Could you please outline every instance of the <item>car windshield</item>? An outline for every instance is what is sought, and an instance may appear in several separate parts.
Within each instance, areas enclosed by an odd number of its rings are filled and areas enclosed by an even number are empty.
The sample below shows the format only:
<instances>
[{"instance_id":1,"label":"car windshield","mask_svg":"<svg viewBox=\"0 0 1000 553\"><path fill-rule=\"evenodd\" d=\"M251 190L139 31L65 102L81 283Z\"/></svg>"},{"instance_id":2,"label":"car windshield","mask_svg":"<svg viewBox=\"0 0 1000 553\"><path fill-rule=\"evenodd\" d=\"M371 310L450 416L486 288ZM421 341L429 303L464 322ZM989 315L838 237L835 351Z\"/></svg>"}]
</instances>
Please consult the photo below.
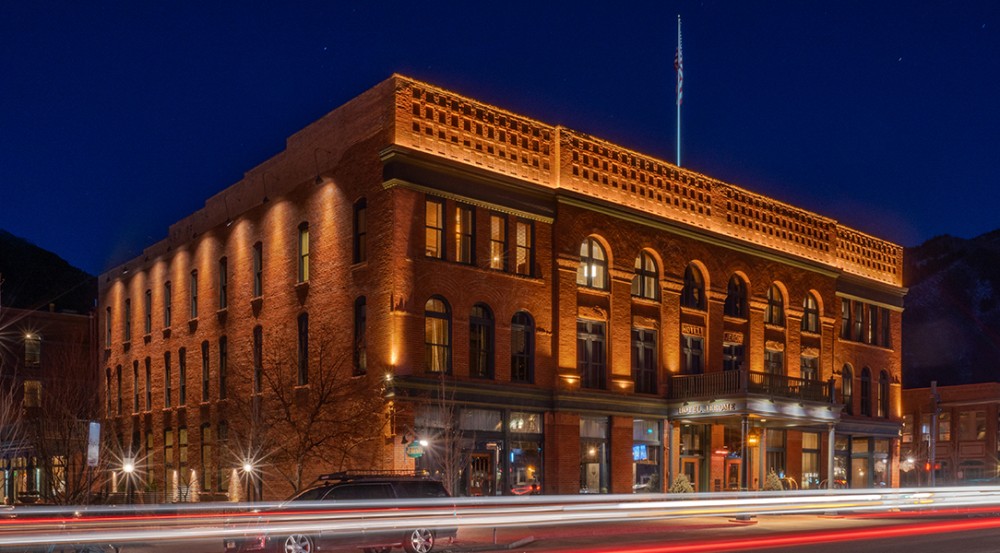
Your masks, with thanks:
<instances>
[{"instance_id":1,"label":"car windshield","mask_svg":"<svg viewBox=\"0 0 1000 553\"><path fill-rule=\"evenodd\" d=\"M315 501L323 499L329 490L329 486L322 486L303 491L291 499L294 501Z\"/></svg>"},{"instance_id":2,"label":"car windshield","mask_svg":"<svg viewBox=\"0 0 1000 553\"><path fill-rule=\"evenodd\" d=\"M433 481L407 481L397 483L396 486L400 496L406 498L425 498L448 497L448 494L441 482Z\"/></svg>"}]
</instances>

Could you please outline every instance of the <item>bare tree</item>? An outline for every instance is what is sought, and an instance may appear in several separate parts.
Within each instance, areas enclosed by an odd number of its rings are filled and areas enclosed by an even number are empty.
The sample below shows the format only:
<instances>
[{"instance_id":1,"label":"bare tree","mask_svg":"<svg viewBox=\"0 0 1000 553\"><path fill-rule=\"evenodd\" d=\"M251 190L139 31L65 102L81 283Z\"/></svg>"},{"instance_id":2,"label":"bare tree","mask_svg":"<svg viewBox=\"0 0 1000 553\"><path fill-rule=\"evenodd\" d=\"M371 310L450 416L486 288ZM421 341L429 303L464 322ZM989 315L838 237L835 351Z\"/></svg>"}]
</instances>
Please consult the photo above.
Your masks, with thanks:
<instances>
[{"instance_id":1,"label":"bare tree","mask_svg":"<svg viewBox=\"0 0 1000 553\"><path fill-rule=\"evenodd\" d=\"M435 389L422 404L423 412L417 420L417 437L426 439L428 443L425 453L426 459L423 464L436 476L440 477L449 494L456 495L461 488L460 483L469 463L469 450L475 437L463 435L454 389L447 374L439 373Z\"/></svg>"},{"instance_id":2,"label":"bare tree","mask_svg":"<svg viewBox=\"0 0 1000 553\"><path fill-rule=\"evenodd\" d=\"M352 345L337 338L346 334L323 329L310 333L307 365L300 365L299 341L294 325L271 330L260 337L263 344L256 349L253 337L247 342L245 361L236 373L240 390L231 394L231 400L240 420L232 422L231 432L235 440L233 453L239 460L252 459L256 466L266 466L266 472L277 474L294 492L301 491L317 473L355 468L379 467L386 423L383 380L374 375L354 375Z\"/></svg>"},{"instance_id":3,"label":"bare tree","mask_svg":"<svg viewBox=\"0 0 1000 553\"><path fill-rule=\"evenodd\" d=\"M25 450L28 444L26 431L19 399L13 387L12 379L0 380L0 454L9 457L18 455ZM4 502L4 490L0 488L0 505Z\"/></svg>"}]
</instances>

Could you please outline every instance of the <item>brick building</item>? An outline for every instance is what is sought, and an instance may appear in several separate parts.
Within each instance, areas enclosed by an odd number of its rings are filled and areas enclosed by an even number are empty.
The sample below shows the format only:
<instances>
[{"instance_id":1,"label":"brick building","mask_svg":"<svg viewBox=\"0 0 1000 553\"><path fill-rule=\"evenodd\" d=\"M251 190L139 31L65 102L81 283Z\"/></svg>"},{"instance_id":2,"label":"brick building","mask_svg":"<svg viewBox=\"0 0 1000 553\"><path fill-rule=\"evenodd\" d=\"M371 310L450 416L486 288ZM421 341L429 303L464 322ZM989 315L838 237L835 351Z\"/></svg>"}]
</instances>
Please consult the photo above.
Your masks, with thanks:
<instances>
[{"instance_id":1,"label":"brick building","mask_svg":"<svg viewBox=\"0 0 1000 553\"><path fill-rule=\"evenodd\" d=\"M932 469L935 485L973 485L996 482L1000 475L1000 383L983 383L925 388L905 389L902 396L901 469L901 484L908 486L930 485Z\"/></svg>"},{"instance_id":2,"label":"brick building","mask_svg":"<svg viewBox=\"0 0 1000 553\"><path fill-rule=\"evenodd\" d=\"M36 502L82 503L86 495L86 450L89 421L99 417L96 351L93 347L95 322L93 314L56 311L54 304L48 311L0 307L0 504Z\"/></svg>"},{"instance_id":3,"label":"brick building","mask_svg":"<svg viewBox=\"0 0 1000 553\"><path fill-rule=\"evenodd\" d=\"M235 356L236 344L259 344L259 329L288 328L301 370L318 364L315 340L334 336L337 357L351 363L356 380L385 383L382 435L367 465L385 469L416 465L444 472L462 494L626 492L663 489L675 473L686 472L699 490L756 487L771 468L796 485L815 487L830 477L846 486L897 485L898 463L902 248L818 215L567 128L549 125L405 77L393 76L290 137L285 149L206 202L205 207L170 227L168 238L100 277L100 311L105 338L106 404L121 441L149 452L150 470L169 486L197 466L216 475L202 483L200 494L223 492L239 466L229 434L240 422L231 406L248 395L262 373L258 355ZM278 478L265 473L263 496L279 497L289 490ZM183 383L177 365L183 357L190 368ZM178 402L176 389L201 390ZM301 397L315 392L299 378ZM309 474L330 469L316 463Z\"/></svg>"}]
</instances>

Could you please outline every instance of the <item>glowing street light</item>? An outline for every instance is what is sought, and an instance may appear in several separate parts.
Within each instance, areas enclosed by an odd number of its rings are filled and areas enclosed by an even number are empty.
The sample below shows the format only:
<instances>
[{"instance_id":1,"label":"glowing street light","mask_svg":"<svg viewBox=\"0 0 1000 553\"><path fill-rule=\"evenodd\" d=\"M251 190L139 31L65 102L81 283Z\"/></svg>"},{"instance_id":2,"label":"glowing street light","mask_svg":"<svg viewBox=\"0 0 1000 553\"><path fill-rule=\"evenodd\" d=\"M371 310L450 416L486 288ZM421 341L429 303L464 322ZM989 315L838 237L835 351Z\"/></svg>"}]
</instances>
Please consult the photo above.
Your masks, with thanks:
<instances>
[{"instance_id":1,"label":"glowing street light","mask_svg":"<svg viewBox=\"0 0 1000 553\"><path fill-rule=\"evenodd\" d=\"M122 470L124 474L126 489L126 502L130 504L134 502L132 482L135 466L134 462L131 458L127 458L123 462Z\"/></svg>"}]
</instances>

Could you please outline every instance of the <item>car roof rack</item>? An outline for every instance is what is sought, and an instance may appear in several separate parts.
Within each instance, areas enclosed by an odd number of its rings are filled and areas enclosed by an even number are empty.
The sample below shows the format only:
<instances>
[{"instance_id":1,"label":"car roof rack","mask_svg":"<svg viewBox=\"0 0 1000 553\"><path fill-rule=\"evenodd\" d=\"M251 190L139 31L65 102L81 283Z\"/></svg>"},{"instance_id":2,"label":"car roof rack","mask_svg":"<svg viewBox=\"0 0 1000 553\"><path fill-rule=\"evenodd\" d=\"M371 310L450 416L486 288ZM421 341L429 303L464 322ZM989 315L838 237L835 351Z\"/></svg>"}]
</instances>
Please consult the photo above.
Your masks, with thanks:
<instances>
[{"instance_id":1,"label":"car roof rack","mask_svg":"<svg viewBox=\"0 0 1000 553\"><path fill-rule=\"evenodd\" d=\"M341 481L362 478L379 478L394 477L425 478L429 476L428 471L424 470L348 470L318 475L316 481Z\"/></svg>"}]
</instances>

